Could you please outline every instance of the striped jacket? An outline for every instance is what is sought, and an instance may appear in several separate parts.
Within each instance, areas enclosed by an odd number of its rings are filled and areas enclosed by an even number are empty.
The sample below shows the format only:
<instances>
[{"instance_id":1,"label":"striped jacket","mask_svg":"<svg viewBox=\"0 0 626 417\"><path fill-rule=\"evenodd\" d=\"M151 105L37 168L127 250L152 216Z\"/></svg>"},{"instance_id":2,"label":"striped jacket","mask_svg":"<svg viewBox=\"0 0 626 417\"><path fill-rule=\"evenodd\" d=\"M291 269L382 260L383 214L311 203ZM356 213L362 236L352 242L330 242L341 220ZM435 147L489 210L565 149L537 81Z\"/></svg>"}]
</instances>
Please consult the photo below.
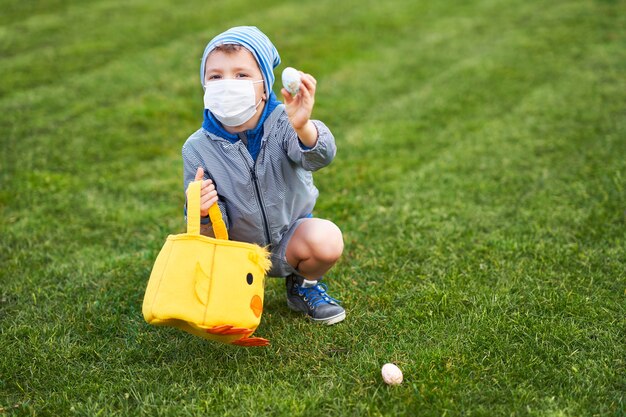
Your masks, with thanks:
<instances>
[{"instance_id":1,"label":"striped jacket","mask_svg":"<svg viewBox=\"0 0 626 417\"><path fill-rule=\"evenodd\" d=\"M314 148L308 149L302 146L295 131L289 122L282 103L266 118L260 151L255 163L241 140L234 143L201 129L192 134L182 147L184 170L184 190L194 180L197 167L203 167L206 178L212 179L218 192L218 203L229 232L229 239L271 246L278 244L287 230L297 219L305 217L312 212L319 193L313 182L312 172L330 164L336 153L334 137L328 128L320 121L312 120L318 131L318 141ZM209 225L209 232L212 236L212 230Z\"/></svg>"}]
</instances>

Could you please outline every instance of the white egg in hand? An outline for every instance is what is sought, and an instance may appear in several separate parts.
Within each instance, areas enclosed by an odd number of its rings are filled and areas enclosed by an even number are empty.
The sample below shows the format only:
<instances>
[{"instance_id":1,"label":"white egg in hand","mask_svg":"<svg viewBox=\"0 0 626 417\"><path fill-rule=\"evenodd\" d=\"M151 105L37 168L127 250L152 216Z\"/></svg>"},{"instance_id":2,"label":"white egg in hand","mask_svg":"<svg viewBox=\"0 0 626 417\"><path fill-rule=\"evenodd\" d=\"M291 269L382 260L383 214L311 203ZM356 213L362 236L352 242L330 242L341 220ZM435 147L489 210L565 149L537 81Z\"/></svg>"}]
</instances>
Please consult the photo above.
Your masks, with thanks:
<instances>
[{"instance_id":1,"label":"white egg in hand","mask_svg":"<svg viewBox=\"0 0 626 417\"><path fill-rule=\"evenodd\" d=\"M293 96L297 95L299 91L301 83L301 77L299 72L294 68L290 67L286 67L282 73L282 83L284 88Z\"/></svg>"},{"instance_id":2,"label":"white egg in hand","mask_svg":"<svg viewBox=\"0 0 626 417\"><path fill-rule=\"evenodd\" d=\"M402 383L403 379L403 375L401 370L395 365L391 363L386 363L382 368L381 372L384 382L389 385L398 385Z\"/></svg>"}]
</instances>

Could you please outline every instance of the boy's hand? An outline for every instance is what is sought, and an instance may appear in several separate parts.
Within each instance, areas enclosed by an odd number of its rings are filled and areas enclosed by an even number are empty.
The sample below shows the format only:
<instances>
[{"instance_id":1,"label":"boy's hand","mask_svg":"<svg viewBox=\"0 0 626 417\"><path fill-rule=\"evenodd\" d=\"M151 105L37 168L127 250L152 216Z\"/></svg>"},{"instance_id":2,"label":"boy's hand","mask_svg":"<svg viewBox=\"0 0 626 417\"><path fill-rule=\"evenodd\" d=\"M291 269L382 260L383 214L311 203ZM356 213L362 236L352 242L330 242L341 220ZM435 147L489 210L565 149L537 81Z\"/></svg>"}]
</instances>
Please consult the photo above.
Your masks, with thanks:
<instances>
[{"instance_id":1,"label":"boy's hand","mask_svg":"<svg viewBox=\"0 0 626 417\"><path fill-rule=\"evenodd\" d=\"M201 216L204 217L208 216L209 209L212 205L216 203L218 199L217 192L213 183L211 179L207 179L202 182L201 189L200 212ZM202 167L198 167L195 177L195 181L202 180L204 175L204 171Z\"/></svg>"},{"instance_id":2,"label":"boy's hand","mask_svg":"<svg viewBox=\"0 0 626 417\"><path fill-rule=\"evenodd\" d=\"M300 72L301 78L301 85L298 93L294 98L285 88L281 89L281 93L285 101L286 110L289 120L303 144L309 147L315 146L317 139L317 130L310 120L315 100L316 81L314 77L309 74Z\"/></svg>"}]
</instances>

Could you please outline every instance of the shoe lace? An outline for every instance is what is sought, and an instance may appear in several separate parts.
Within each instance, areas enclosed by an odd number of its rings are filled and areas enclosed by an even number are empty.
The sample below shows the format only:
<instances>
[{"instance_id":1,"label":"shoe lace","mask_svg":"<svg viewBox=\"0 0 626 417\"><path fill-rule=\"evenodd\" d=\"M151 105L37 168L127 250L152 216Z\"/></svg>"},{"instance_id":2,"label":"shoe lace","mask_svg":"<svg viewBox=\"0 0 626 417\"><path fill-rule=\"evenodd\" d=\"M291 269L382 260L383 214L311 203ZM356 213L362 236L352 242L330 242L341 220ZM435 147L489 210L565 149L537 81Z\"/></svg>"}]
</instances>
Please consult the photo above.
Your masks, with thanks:
<instances>
[{"instance_id":1,"label":"shoe lace","mask_svg":"<svg viewBox=\"0 0 626 417\"><path fill-rule=\"evenodd\" d=\"M304 297L305 301L310 301L310 304L314 307L322 303L334 303L338 305L340 304L340 301L332 297L327 294L327 287L324 283L319 283L314 286L310 287L304 287L300 286L298 289L299 294Z\"/></svg>"}]
</instances>

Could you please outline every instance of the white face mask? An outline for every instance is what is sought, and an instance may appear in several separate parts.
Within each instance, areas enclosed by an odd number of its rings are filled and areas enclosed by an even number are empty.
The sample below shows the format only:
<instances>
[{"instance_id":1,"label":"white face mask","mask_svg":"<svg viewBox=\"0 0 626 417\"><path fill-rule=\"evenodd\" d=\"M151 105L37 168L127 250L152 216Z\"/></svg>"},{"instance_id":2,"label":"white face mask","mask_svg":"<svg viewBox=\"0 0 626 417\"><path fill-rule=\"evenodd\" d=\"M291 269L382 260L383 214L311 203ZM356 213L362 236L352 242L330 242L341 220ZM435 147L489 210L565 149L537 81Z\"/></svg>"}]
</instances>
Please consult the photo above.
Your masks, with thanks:
<instances>
[{"instance_id":1,"label":"white face mask","mask_svg":"<svg viewBox=\"0 0 626 417\"><path fill-rule=\"evenodd\" d=\"M210 81L205 83L204 106L224 125L230 127L240 126L252 118L256 112L258 106L262 100L255 104L256 96L254 85L256 83L263 83L264 81L221 79L223 80Z\"/></svg>"}]
</instances>

